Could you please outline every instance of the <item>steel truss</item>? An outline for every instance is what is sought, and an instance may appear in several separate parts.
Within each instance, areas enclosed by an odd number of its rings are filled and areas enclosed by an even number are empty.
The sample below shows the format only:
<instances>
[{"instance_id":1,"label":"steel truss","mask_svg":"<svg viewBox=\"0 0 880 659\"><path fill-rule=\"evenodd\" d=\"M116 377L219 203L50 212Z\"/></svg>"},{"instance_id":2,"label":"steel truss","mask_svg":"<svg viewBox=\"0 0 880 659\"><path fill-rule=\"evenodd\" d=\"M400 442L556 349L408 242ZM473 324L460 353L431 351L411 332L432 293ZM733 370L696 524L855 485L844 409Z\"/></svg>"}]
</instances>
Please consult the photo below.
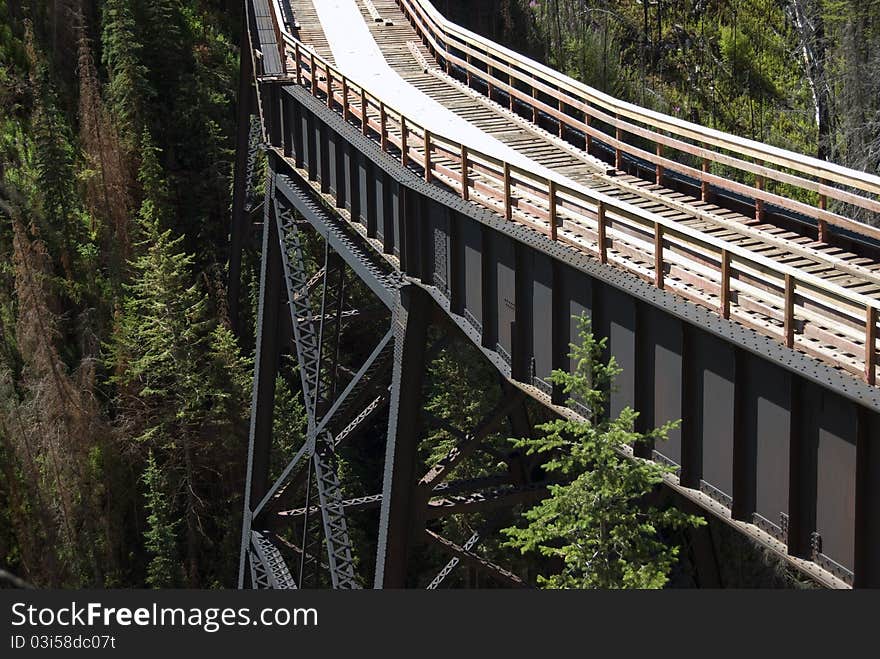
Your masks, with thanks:
<instances>
[{"instance_id":1,"label":"steel truss","mask_svg":"<svg viewBox=\"0 0 880 659\"><path fill-rule=\"evenodd\" d=\"M517 390L505 391L499 404L471 431L460 430L422 411L422 386L427 364L447 345L452 325L441 324L440 338L429 342L431 320L442 318L427 293L372 253L364 240L337 216L298 174L270 152L262 217L263 233L255 369L239 585L260 588L334 587L361 588L370 575L359 574L347 516L379 508L375 574L371 575L374 587L398 587L410 584L409 557L415 543L430 542L453 557L431 584L434 589L462 562L509 586L524 586L523 580L475 554L477 540L493 530L489 526L460 544L442 537L429 528L431 521L448 515L493 512L542 497L546 490L543 483L522 482L525 468L511 468L509 473L468 480L448 480L457 466L476 451L506 420L523 419L524 397ZM306 439L275 478L269 478L275 386L282 354L289 344L296 359L307 419ZM337 451L352 444L366 428L374 428L387 409L388 423L382 492L367 496L347 498L339 478ZM359 364L345 364L344 341L347 323L359 318L380 319L385 315L390 324ZM420 475L416 450L422 425L441 426L458 439L453 451ZM359 277L377 296L384 313L352 306L349 292L351 277Z\"/></svg>"}]
</instances>

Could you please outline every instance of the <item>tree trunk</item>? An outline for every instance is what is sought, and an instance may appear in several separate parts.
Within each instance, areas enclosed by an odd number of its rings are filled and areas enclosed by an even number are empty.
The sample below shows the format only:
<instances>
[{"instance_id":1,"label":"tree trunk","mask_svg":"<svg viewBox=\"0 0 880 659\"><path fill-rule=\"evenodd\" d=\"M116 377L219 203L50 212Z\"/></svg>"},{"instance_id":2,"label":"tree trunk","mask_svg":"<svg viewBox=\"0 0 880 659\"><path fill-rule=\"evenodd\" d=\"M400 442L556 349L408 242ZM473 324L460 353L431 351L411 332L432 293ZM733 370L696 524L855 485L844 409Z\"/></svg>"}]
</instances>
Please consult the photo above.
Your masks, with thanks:
<instances>
[{"instance_id":1,"label":"tree trunk","mask_svg":"<svg viewBox=\"0 0 880 659\"><path fill-rule=\"evenodd\" d=\"M791 0L788 10L796 27L799 37L804 70L813 100L815 122L817 129L817 158L828 161L831 153L832 118L830 106L830 92L826 76L826 54L825 31L821 5L817 0Z\"/></svg>"}]
</instances>

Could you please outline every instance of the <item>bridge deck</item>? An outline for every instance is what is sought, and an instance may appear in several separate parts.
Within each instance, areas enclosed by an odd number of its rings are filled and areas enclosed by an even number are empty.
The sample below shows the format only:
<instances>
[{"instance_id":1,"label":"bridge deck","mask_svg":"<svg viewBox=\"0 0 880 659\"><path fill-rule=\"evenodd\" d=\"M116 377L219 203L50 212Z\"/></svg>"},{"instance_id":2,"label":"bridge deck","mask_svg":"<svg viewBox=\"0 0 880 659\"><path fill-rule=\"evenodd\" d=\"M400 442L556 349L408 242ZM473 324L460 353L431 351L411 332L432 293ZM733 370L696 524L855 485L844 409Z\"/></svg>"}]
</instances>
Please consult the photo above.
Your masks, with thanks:
<instances>
[{"instance_id":1,"label":"bridge deck","mask_svg":"<svg viewBox=\"0 0 880 659\"><path fill-rule=\"evenodd\" d=\"M372 0L372 8L362 0L349 0L356 3L385 60L406 82L493 138L540 165L581 185L740 248L875 300L880 300L880 263L761 220L722 207L600 164L595 158L449 76L433 58L394 0ZM788 325L794 324L792 347L855 374L865 374L864 317L845 309L838 309L834 300L808 287L796 292L805 313L793 323L785 304L787 294L780 282L769 281L764 272L739 273L735 290L731 291L731 318L759 332L784 337ZM662 237L664 287L715 311L722 302L722 286L708 267L708 257L692 244ZM657 280L651 246L656 245L656 236L620 223L609 224L607 260L649 281ZM311 0L290 0L301 26L298 38L314 47L317 54L333 63L333 53ZM598 236L595 230L568 220L559 229L559 239L576 248L593 253ZM497 178L474 171L474 196L503 212L503 202ZM432 180L455 189L462 168L457 160L440 153L435 159L439 171ZM540 230L550 230L546 218L520 210L514 213ZM392 124L388 140L400 144L400 132ZM386 21L374 20L374 11Z\"/></svg>"}]
</instances>

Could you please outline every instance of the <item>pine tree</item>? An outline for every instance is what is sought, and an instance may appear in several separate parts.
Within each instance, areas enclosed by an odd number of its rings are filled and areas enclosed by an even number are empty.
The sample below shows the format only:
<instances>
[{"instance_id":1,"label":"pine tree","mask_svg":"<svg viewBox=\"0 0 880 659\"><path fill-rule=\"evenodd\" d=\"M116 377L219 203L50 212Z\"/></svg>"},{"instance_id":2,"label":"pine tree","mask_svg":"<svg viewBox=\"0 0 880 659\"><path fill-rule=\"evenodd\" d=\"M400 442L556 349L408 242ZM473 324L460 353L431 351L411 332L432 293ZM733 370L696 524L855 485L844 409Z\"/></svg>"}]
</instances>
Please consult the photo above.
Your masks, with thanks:
<instances>
[{"instance_id":1,"label":"pine tree","mask_svg":"<svg viewBox=\"0 0 880 659\"><path fill-rule=\"evenodd\" d=\"M112 111L122 126L121 135L138 136L146 121L145 108L154 95L148 81L148 69L144 62L144 50L137 27L132 0L105 0L102 16L102 33L103 63L108 73L109 83L107 91Z\"/></svg>"},{"instance_id":2,"label":"pine tree","mask_svg":"<svg viewBox=\"0 0 880 659\"><path fill-rule=\"evenodd\" d=\"M572 481L550 487L550 496L523 514L528 525L503 530L510 539L507 545L520 549L524 553L532 551L562 560L564 569L560 573L538 578L543 586L553 588L659 588L666 583L670 571L677 559L679 548L663 542L662 531L705 523L702 519L673 509L660 510L644 503L645 496L661 483L668 468L627 454L636 443L662 440L676 424L672 422L645 434L634 431L637 413L628 407L615 418L606 416L608 397L615 378L621 371L612 356L606 363L601 360L607 340L594 338L587 317L581 317L579 326L581 345L572 344L570 356L576 364L574 374L556 370L551 377L569 395L590 410L590 418L585 422L561 418L537 427L544 433L541 437L516 440L515 444L533 454L547 454L544 469Z\"/></svg>"},{"instance_id":3,"label":"pine tree","mask_svg":"<svg viewBox=\"0 0 880 659\"><path fill-rule=\"evenodd\" d=\"M197 431L193 422L204 401L200 364L210 329L205 296L193 282L192 257L181 250L182 237L173 238L170 229L162 229L166 209L165 188L157 158L157 152L145 130L142 139L142 164L139 175L144 195L137 221L143 238L137 246L143 251L133 262L134 280L129 286L114 353L114 361L120 374L116 379L128 392L129 420L137 430L136 440L168 455L180 491L184 492L186 516L188 571L191 585L197 581L198 549L198 498L194 484L195 460L193 443Z\"/></svg>"},{"instance_id":4,"label":"pine tree","mask_svg":"<svg viewBox=\"0 0 880 659\"><path fill-rule=\"evenodd\" d=\"M147 529L144 533L145 546L151 557L147 570L146 583L153 588L172 588L180 585L180 572L175 539L179 520L173 519L165 478L157 464L152 450L149 450L146 468L142 476L142 481L146 489L146 507L148 511Z\"/></svg>"},{"instance_id":5,"label":"pine tree","mask_svg":"<svg viewBox=\"0 0 880 659\"><path fill-rule=\"evenodd\" d=\"M183 493L179 505L184 524L188 584L198 585L203 544L212 541L204 529L203 515L210 505L202 494L205 488L214 486L217 471L226 472L230 463L229 455L240 448L244 427L249 370L228 330L211 319L209 300L192 271L194 258L182 249L182 238L164 227L169 214L168 192L158 160L158 149L152 145L148 132L143 131L139 179L144 197L137 219L142 238L136 246L141 253L132 263L133 277L110 356L117 372L114 380L119 386L124 425L137 444L153 449L169 482L169 491Z\"/></svg>"},{"instance_id":6,"label":"pine tree","mask_svg":"<svg viewBox=\"0 0 880 659\"><path fill-rule=\"evenodd\" d=\"M72 137L58 107L57 93L49 75L48 66L42 53L38 49L30 22L26 22L25 43L30 66L29 79L33 102L30 128L33 141L34 188L32 198L36 207L35 218L38 222L42 237L59 260L67 280L73 282L77 278L74 270L75 246L85 240L76 213L76 198L74 184L74 150Z\"/></svg>"}]
</instances>

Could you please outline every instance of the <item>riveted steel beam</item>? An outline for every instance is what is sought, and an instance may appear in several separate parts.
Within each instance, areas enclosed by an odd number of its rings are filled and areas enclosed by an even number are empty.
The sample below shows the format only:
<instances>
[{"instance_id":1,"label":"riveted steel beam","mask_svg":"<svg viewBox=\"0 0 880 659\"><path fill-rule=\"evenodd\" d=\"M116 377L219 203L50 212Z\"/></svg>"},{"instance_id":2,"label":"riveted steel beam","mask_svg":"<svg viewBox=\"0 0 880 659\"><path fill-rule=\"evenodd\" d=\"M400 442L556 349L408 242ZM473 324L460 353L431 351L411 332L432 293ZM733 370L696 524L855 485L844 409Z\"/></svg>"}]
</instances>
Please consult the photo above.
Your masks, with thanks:
<instances>
[{"instance_id":1,"label":"riveted steel beam","mask_svg":"<svg viewBox=\"0 0 880 659\"><path fill-rule=\"evenodd\" d=\"M524 588L529 587L522 579L513 573L485 559L471 551L452 542L429 529L425 529L425 537L432 542L466 563L473 566L486 573L500 584L516 588Z\"/></svg>"}]
</instances>

